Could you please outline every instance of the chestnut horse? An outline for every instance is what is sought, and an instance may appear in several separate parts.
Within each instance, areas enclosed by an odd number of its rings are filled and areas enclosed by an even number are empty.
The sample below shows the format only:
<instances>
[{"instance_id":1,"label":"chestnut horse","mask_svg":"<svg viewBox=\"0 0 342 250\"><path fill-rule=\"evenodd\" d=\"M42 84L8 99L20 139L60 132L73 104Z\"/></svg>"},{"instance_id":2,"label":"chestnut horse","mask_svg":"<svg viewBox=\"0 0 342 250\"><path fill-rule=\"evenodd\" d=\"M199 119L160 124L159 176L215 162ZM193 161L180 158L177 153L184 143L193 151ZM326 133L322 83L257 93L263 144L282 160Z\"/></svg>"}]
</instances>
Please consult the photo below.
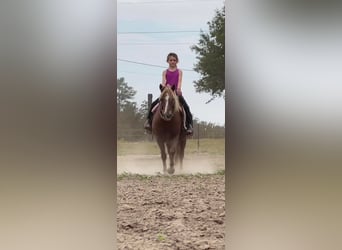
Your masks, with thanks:
<instances>
[{"instance_id":1,"label":"chestnut horse","mask_svg":"<svg viewBox=\"0 0 342 250\"><path fill-rule=\"evenodd\" d=\"M163 87L160 85L161 94L159 100L159 105L155 108L157 109L153 116L152 125L152 133L155 137L158 145L160 149L161 157L163 165L163 173L166 173L166 169L169 174L173 174L175 171L174 165L179 161L180 162L180 166L182 169L184 155L184 151L186 143L186 136L184 128L183 119L183 113L179 104L178 97L175 93L169 86ZM170 166L168 170L165 163L167 158L166 149L169 156Z\"/></svg>"}]
</instances>

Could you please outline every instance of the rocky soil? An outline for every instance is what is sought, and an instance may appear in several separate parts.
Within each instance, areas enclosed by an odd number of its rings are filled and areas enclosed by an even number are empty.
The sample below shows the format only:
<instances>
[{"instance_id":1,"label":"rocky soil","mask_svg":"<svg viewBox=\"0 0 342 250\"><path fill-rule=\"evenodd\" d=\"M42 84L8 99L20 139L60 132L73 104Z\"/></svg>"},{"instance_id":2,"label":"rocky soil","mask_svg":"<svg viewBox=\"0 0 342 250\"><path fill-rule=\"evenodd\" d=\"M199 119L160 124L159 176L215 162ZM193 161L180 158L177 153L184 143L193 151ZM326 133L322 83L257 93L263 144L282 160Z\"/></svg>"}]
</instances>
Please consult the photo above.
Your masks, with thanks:
<instances>
[{"instance_id":1,"label":"rocky soil","mask_svg":"<svg viewBox=\"0 0 342 250\"><path fill-rule=\"evenodd\" d=\"M117 182L117 202L118 206L117 219L117 237L118 249L131 249L137 250L141 249L154 250L160 249L164 250L173 249L185 250L194 249L198 250L203 249L224 249L225 227L225 179L223 174L208 174L161 176L153 176L131 175L121 175Z\"/></svg>"}]
</instances>

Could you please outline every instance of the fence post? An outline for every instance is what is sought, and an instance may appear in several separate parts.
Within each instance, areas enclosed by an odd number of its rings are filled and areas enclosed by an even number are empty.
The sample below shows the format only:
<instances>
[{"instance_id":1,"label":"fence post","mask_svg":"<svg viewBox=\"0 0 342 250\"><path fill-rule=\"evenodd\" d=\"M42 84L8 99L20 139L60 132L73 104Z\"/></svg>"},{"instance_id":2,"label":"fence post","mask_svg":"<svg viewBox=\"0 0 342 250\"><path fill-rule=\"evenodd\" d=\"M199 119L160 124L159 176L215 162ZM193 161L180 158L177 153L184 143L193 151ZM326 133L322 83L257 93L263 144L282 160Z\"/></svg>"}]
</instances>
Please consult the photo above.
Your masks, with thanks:
<instances>
[{"instance_id":1,"label":"fence post","mask_svg":"<svg viewBox=\"0 0 342 250\"><path fill-rule=\"evenodd\" d=\"M198 138L197 143L197 151L199 154L199 144L200 146L199 139L200 138L199 131L199 124L197 124L197 140Z\"/></svg>"},{"instance_id":2,"label":"fence post","mask_svg":"<svg viewBox=\"0 0 342 250\"><path fill-rule=\"evenodd\" d=\"M149 93L148 96L148 109L150 109L152 102L153 95Z\"/></svg>"},{"instance_id":3,"label":"fence post","mask_svg":"<svg viewBox=\"0 0 342 250\"><path fill-rule=\"evenodd\" d=\"M150 110L152 102L153 95L150 93L148 93L148 112ZM152 141L153 139L153 135L149 136L149 141Z\"/></svg>"}]
</instances>

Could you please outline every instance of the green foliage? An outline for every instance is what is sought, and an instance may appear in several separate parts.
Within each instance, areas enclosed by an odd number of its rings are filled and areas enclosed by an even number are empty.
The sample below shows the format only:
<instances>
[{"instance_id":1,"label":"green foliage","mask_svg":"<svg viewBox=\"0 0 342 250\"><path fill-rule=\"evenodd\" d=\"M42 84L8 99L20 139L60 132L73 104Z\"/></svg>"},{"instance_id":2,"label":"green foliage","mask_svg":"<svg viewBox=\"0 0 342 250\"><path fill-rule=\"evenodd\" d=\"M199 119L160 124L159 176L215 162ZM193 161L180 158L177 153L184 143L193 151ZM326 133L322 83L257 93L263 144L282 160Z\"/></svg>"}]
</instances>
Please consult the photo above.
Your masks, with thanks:
<instances>
[{"instance_id":1,"label":"green foliage","mask_svg":"<svg viewBox=\"0 0 342 250\"><path fill-rule=\"evenodd\" d=\"M136 102L131 101L134 99L136 92L134 89L125 82L124 78L118 78L117 81L117 139L136 140L141 139L147 137L144 135L143 124L143 119L146 115L147 111L145 112L144 108L138 109Z\"/></svg>"},{"instance_id":2,"label":"green foliage","mask_svg":"<svg viewBox=\"0 0 342 250\"><path fill-rule=\"evenodd\" d=\"M128 172L124 172L120 174L117 177L117 181L119 181L125 179L132 179L147 180L147 181L152 179L153 177L150 175L133 174Z\"/></svg>"},{"instance_id":3,"label":"green foliage","mask_svg":"<svg viewBox=\"0 0 342 250\"><path fill-rule=\"evenodd\" d=\"M149 109L147 100L144 100L141 104L139 109L138 111L139 116L140 114L140 119L143 120L145 120Z\"/></svg>"},{"instance_id":4,"label":"green foliage","mask_svg":"<svg viewBox=\"0 0 342 250\"><path fill-rule=\"evenodd\" d=\"M225 127L223 126L216 125L212 123L208 123L203 121L199 121L199 120L195 118L193 123L194 129L194 133L193 137L196 138L224 138L225 136Z\"/></svg>"},{"instance_id":5,"label":"green foliage","mask_svg":"<svg viewBox=\"0 0 342 250\"><path fill-rule=\"evenodd\" d=\"M136 93L136 92L132 87L128 86L128 83L126 83L123 77L118 79L117 80L117 106L120 111L123 111L125 107L135 104L131 101L134 97Z\"/></svg>"},{"instance_id":6,"label":"green foliage","mask_svg":"<svg viewBox=\"0 0 342 250\"><path fill-rule=\"evenodd\" d=\"M222 170L218 170L215 174L220 175L225 175L225 169L220 169Z\"/></svg>"},{"instance_id":7,"label":"green foliage","mask_svg":"<svg viewBox=\"0 0 342 250\"><path fill-rule=\"evenodd\" d=\"M158 241L163 241L167 238L166 237L164 234L160 233L158 233L157 238Z\"/></svg>"},{"instance_id":8,"label":"green foliage","mask_svg":"<svg viewBox=\"0 0 342 250\"><path fill-rule=\"evenodd\" d=\"M216 10L215 16L211 22L208 22L209 29L209 33L201 32L199 42L198 44L191 47L192 50L199 56L195 57L199 60L197 64L195 64L194 70L201 74L201 78L197 81L195 81L195 88L197 92L203 92L210 93L213 98L210 101L217 97L224 96L225 86L225 11L224 7L220 10Z\"/></svg>"}]
</instances>

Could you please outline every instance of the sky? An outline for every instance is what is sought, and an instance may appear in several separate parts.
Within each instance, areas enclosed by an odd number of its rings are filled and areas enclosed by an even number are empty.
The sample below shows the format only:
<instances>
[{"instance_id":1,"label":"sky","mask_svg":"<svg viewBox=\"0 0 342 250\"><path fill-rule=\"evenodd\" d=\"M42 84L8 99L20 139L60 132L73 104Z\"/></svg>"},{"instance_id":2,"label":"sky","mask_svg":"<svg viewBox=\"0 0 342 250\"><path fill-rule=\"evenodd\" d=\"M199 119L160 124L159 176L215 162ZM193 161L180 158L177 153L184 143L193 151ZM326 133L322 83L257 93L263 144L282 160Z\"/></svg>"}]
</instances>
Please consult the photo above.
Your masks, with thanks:
<instances>
[{"instance_id":1,"label":"sky","mask_svg":"<svg viewBox=\"0 0 342 250\"><path fill-rule=\"evenodd\" d=\"M313 133L315 137L320 133L324 134L325 138L329 138L325 133L331 133L330 136L334 136L336 131L341 132L342 116L341 109L342 101L341 97L342 89L341 59L342 55L341 9L331 3L326 5L319 1L313 6L300 8L295 4L284 5L278 1L265 1L263 6L259 1L251 0L231 1L227 36L230 42L226 49L230 75L236 74L234 81L229 80L230 86L234 91L229 93L235 100L239 100L245 111L244 115L265 128L272 127L268 131L278 128L277 133L291 133L295 130L302 135L306 133Z\"/></svg>"},{"instance_id":2,"label":"sky","mask_svg":"<svg viewBox=\"0 0 342 250\"><path fill-rule=\"evenodd\" d=\"M150 92L155 100L159 95L159 85L162 79L162 71L168 67L166 57L169 52L174 52L178 54L179 60L178 67L183 70L182 92L184 97L189 105L194 118L218 125L225 125L225 102L223 98L217 98L207 104L205 103L212 98L208 93L199 93L195 91L194 82L202 77L201 75L193 70L194 66L198 61L196 53L190 49L191 45L197 45L200 37L200 31L208 32L208 23L212 20L215 15L215 10L220 9L224 6L224 0L126 0L128 1L119 0L117 4L117 78L123 77L127 83L137 91L134 101L140 106L143 101L147 100L147 96Z\"/></svg>"}]
</instances>

